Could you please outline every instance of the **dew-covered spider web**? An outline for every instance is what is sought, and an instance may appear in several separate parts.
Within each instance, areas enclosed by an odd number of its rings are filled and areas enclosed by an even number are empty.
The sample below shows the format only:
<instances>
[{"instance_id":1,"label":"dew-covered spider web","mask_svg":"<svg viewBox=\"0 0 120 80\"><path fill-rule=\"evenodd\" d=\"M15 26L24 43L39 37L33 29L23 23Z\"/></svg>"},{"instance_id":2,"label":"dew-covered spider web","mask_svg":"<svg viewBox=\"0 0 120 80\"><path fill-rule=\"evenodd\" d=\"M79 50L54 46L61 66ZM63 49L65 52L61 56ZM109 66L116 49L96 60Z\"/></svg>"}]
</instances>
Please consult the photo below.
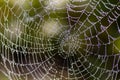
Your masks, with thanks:
<instances>
[{"instance_id":1,"label":"dew-covered spider web","mask_svg":"<svg viewBox=\"0 0 120 80\"><path fill-rule=\"evenodd\" d=\"M120 78L120 0L0 0L0 80L119 80Z\"/></svg>"}]
</instances>

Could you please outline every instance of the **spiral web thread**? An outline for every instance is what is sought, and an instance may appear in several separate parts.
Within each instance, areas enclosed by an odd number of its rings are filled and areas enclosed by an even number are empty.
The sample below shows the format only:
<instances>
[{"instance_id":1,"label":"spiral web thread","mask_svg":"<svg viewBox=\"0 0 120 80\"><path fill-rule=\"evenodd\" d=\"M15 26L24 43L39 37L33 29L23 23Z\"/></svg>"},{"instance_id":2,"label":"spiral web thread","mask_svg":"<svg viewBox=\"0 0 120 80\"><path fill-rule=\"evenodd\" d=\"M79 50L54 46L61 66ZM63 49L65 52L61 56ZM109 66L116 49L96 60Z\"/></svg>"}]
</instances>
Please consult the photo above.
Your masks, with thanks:
<instances>
[{"instance_id":1,"label":"spiral web thread","mask_svg":"<svg viewBox=\"0 0 120 80\"><path fill-rule=\"evenodd\" d=\"M62 2L62 0L55 0L57 1L51 0L2 0L0 6L0 55L1 59L0 66L0 70L8 79L13 80L116 80L120 79L120 21L120 0L72 0L70 1L64 0L61 7L58 3ZM48 31L44 33L44 27L49 26L46 30ZM57 25L57 29L55 28Z\"/></svg>"}]
</instances>

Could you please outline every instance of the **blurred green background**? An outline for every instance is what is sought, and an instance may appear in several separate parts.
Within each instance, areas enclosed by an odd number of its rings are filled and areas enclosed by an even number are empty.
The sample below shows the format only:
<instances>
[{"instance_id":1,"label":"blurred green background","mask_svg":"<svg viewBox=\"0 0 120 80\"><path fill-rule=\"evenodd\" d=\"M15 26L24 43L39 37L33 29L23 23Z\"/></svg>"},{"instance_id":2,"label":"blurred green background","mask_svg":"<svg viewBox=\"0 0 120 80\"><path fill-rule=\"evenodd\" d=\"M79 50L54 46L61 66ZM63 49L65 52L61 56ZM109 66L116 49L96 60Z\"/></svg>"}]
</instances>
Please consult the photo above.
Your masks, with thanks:
<instances>
[{"instance_id":1,"label":"blurred green background","mask_svg":"<svg viewBox=\"0 0 120 80\"><path fill-rule=\"evenodd\" d=\"M120 74L119 70L120 70L115 68L115 64L119 69L120 64L118 60L119 60L120 46L120 4L119 0L86 0L80 1L74 0L68 1L70 0L0 0L0 52L3 57L3 55L7 58L16 62L16 63L20 63L17 59L13 60L11 54L12 50L9 49L11 49L20 51L22 49L16 49L19 47L25 48L26 53L29 49L31 53L33 52L39 53L39 50L35 50L41 48L42 48L41 51L44 52L43 56L49 53L50 51L51 55L57 54L57 53L61 55L54 58L57 59L61 59L57 61L56 65L60 66L61 65L65 67L62 62L62 60L66 59L66 58L71 60L73 55L76 61L72 60L72 64L68 62L71 65L66 67L74 71L76 70L79 71L83 75L77 75L77 72L74 72L74 75L69 75L70 77L75 78L75 77L79 78L79 77L88 73L88 75L83 77L87 80L93 80L98 77L99 79L100 80L107 80L105 79L111 80L112 74L112 73L107 72L107 70L116 71L116 80L120 79ZM10 80L1 72L0 75L0 80ZM78 65L77 66L84 65L84 67L79 67L79 70L74 66ZM70 53L76 53L74 54L65 54L69 52L69 48L71 49ZM80 61L84 60L79 65L77 61L81 60ZM1 64L5 61L1 58ZM87 68L87 71L82 73L82 70L86 70ZM81 58L84 58L88 60L86 61L83 59ZM65 42L66 43L61 43L61 41ZM0 68L0 72L3 69L1 68ZM73 72L67 71L72 74ZM66 79L68 76L65 75ZM70 36L68 37L66 39L66 36ZM67 80L63 78L62 80ZM83 80L83 78L78 79ZM68 74L66 70L66 74ZM87 67L90 66L90 68ZM3 48L5 47L6 49ZM6 64L5 62L4 65Z\"/></svg>"}]
</instances>

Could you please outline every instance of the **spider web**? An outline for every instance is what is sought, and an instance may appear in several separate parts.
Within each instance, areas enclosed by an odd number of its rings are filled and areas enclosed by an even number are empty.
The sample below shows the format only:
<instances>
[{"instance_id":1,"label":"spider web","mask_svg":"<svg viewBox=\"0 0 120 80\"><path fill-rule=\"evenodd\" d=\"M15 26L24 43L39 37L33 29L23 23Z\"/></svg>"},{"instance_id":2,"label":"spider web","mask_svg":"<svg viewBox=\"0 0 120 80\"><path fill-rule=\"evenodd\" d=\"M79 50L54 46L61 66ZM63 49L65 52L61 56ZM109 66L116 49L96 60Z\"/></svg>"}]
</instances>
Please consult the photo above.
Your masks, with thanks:
<instances>
[{"instance_id":1,"label":"spider web","mask_svg":"<svg viewBox=\"0 0 120 80\"><path fill-rule=\"evenodd\" d=\"M120 0L1 0L0 3L0 71L10 80L116 80L120 79Z\"/></svg>"}]
</instances>

